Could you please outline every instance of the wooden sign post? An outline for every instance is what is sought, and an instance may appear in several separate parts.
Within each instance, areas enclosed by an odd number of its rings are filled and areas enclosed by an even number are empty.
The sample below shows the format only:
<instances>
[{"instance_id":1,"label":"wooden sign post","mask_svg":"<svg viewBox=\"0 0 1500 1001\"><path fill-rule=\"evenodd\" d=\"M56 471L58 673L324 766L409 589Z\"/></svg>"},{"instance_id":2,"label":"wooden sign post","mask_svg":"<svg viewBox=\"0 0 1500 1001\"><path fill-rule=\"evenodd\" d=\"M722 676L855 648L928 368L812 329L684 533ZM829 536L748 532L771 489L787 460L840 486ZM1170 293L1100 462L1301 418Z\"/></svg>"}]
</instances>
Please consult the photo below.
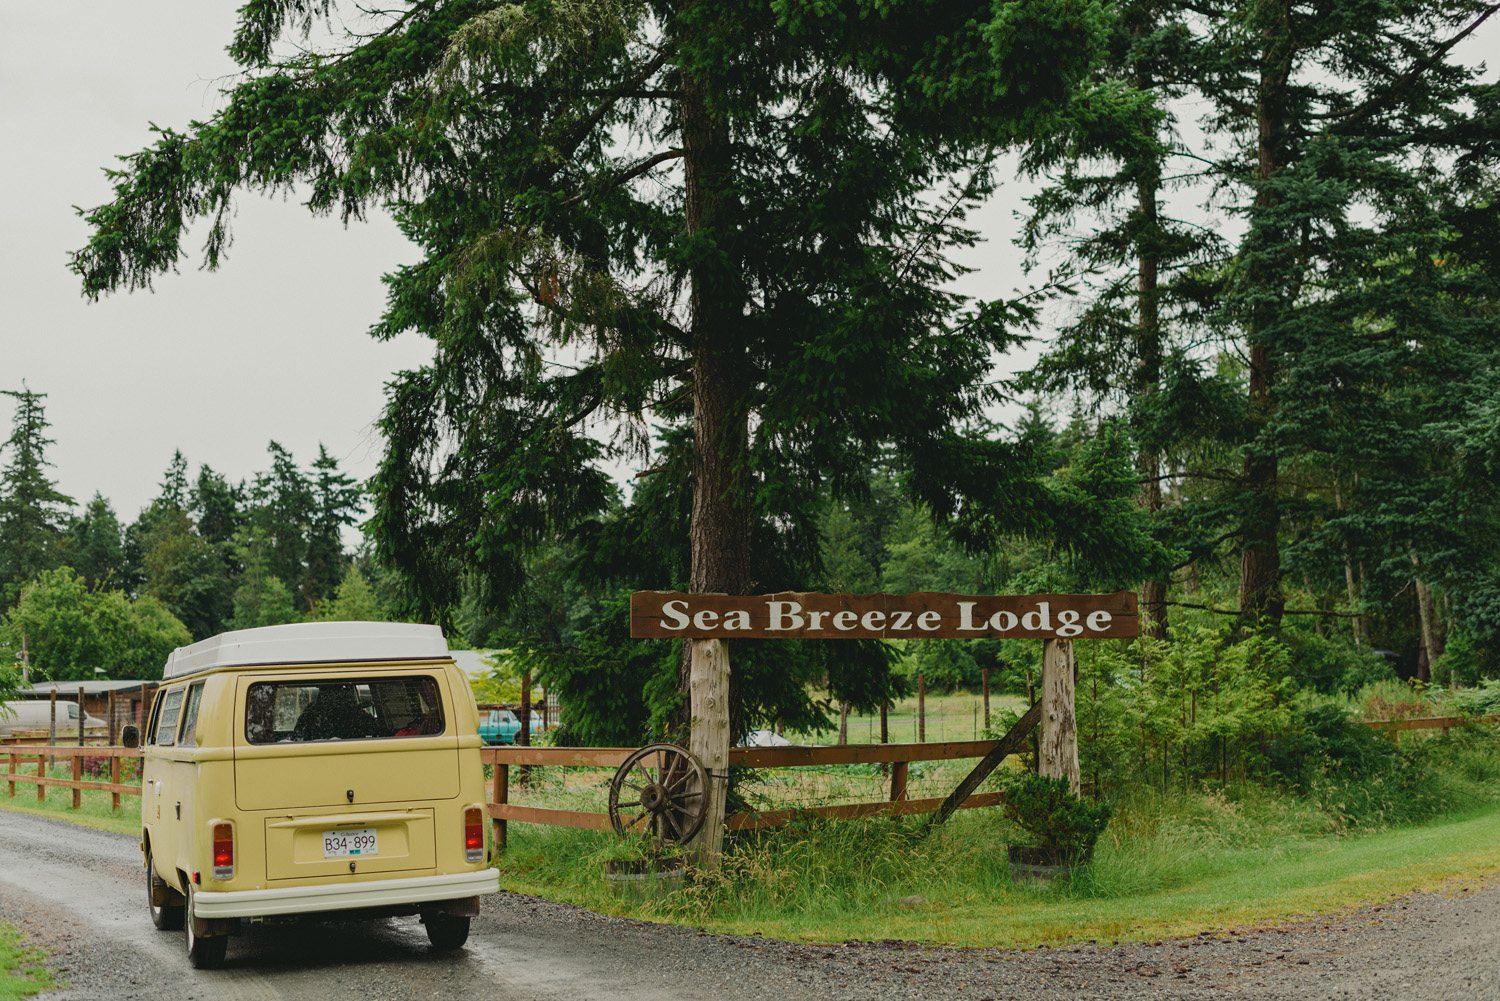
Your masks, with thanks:
<instances>
[{"instance_id":1,"label":"wooden sign post","mask_svg":"<svg viewBox=\"0 0 1500 1001\"><path fill-rule=\"evenodd\" d=\"M1080 793L1080 776L1075 709L1075 661L1072 642L1065 639L1048 639L1043 642L1040 735L1038 763L1038 773L1043 776L1068 779L1072 793Z\"/></svg>"},{"instance_id":2,"label":"wooden sign post","mask_svg":"<svg viewBox=\"0 0 1500 1001\"><path fill-rule=\"evenodd\" d=\"M697 837L698 852L710 860L716 859L722 852L729 751L731 739L729 719L729 663L727 645L719 639L695 639L690 642L690 703L693 722L688 749L700 762L708 776L706 820Z\"/></svg>"},{"instance_id":3,"label":"wooden sign post","mask_svg":"<svg viewBox=\"0 0 1500 1001\"><path fill-rule=\"evenodd\" d=\"M1067 778L1076 794L1080 786L1074 701L1073 639L1132 638L1138 635L1137 597L1132 591L1100 595L975 596L933 592L906 594L829 594L790 592L756 596L637 591L631 598L631 636L637 638L681 638L689 642L692 729L689 749L710 775L707 816L697 841L700 851L712 860L722 849L729 739L729 659L725 639L837 639L1038 638L1044 640L1039 767L1041 774Z\"/></svg>"}]
</instances>

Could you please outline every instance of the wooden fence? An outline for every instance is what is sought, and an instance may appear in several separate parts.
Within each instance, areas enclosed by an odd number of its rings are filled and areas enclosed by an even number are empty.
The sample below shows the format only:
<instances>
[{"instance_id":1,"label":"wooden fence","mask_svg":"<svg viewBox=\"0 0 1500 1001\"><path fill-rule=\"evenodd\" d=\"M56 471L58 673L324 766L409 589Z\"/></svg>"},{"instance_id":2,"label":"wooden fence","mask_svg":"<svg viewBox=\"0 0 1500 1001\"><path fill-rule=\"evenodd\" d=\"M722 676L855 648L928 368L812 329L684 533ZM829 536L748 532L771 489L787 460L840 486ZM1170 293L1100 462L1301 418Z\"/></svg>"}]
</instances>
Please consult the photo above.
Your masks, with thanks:
<instances>
[{"instance_id":1,"label":"wooden fence","mask_svg":"<svg viewBox=\"0 0 1500 1001\"><path fill-rule=\"evenodd\" d=\"M139 777L134 783L121 783L122 760L141 757L140 749L113 746L47 745L30 745L12 744L7 749L8 771L3 780L8 786L8 796L16 797L18 783L35 785L37 801L44 801L47 787L54 786L72 789L72 809L81 807L82 790L110 791L114 810L119 808L122 795L141 796ZM84 758L109 758L110 781L83 779ZM71 778L52 777L46 774L51 758L71 758ZM29 775L23 769L34 759L35 771Z\"/></svg>"},{"instance_id":2,"label":"wooden fence","mask_svg":"<svg viewBox=\"0 0 1500 1001\"><path fill-rule=\"evenodd\" d=\"M1467 725L1500 723L1500 714L1482 717L1436 717L1414 718L1380 721L1366 721L1367 725L1379 731L1390 733L1393 739L1398 740L1400 732L1418 730L1439 729L1446 735L1451 728Z\"/></svg>"},{"instance_id":3,"label":"wooden fence","mask_svg":"<svg viewBox=\"0 0 1500 1001\"><path fill-rule=\"evenodd\" d=\"M729 830L748 830L779 826L800 815L811 814L835 818L909 815L936 812L945 799L907 799L908 765L915 761L941 761L983 757L996 745L992 740L958 742L827 746L785 746L762 748L731 748L727 763L761 769L854 764L890 764L890 795L881 801L732 814L725 821ZM489 808L497 847L504 851L509 821L598 830L611 830L609 814L517 805L509 802L509 776L512 766L618 767L636 748L555 748L506 746L485 748L481 753L485 763L493 765ZM998 792L970 795L960 808L966 809L994 805L1001 799Z\"/></svg>"},{"instance_id":4,"label":"wooden fence","mask_svg":"<svg viewBox=\"0 0 1500 1001\"><path fill-rule=\"evenodd\" d=\"M942 761L984 757L996 743L988 740L931 743L731 748L728 764L763 769L855 764L890 764L890 794L887 800L735 814L725 819L730 830L747 830L778 826L807 813L834 818L908 815L935 812L943 802L942 798L907 799L907 768L913 761ZM29 743L40 738L6 738L0 757L9 767L0 780L7 785L9 798L16 797L18 784L35 786L37 801L45 801L47 787L72 789L72 808L79 809L83 790L109 791L115 810L121 805L121 796L141 796L140 780L121 782L122 761L141 758L141 749L94 745ZM618 767L636 748L576 748L503 746L483 748L482 761L493 766L488 809L494 828L496 845L504 850L509 821L609 831L608 814L519 805L509 802L510 768L524 766ZM1367 722L1371 727L1399 739L1400 732L1437 729L1445 732L1464 725L1500 723L1500 715L1483 717L1436 717ZM85 758L109 758L110 781L82 778ZM970 795L961 807L965 809L996 805L1001 797L997 792ZM71 778L46 775L51 758L71 759Z\"/></svg>"}]
</instances>

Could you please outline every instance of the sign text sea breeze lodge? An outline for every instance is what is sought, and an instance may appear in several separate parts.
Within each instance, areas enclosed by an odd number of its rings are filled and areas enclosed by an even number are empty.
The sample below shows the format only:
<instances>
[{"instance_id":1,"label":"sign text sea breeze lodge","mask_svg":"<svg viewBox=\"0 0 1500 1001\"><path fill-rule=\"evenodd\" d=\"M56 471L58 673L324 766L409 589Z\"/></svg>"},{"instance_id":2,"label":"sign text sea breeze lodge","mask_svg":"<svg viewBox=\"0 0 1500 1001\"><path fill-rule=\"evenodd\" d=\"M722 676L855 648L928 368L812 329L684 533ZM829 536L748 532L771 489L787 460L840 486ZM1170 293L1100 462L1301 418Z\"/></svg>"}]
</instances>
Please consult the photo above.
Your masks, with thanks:
<instances>
[{"instance_id":1,"label":"sign text sea breeze lodge","mask_svg":"<svg viewBox=\"0 0 1500 1001\"><path fill-rule=\"evenodd\" d=\"M809 639L906 638L1010 638L1077 639L1128 638L1138 636L1137 595L1129 590L1111 594L991 596L927 592L908 594L833 594L788 592L754 596L637 591L631 597L631 636L638 638L805 638Z\"/></svg>"}]
</instances>

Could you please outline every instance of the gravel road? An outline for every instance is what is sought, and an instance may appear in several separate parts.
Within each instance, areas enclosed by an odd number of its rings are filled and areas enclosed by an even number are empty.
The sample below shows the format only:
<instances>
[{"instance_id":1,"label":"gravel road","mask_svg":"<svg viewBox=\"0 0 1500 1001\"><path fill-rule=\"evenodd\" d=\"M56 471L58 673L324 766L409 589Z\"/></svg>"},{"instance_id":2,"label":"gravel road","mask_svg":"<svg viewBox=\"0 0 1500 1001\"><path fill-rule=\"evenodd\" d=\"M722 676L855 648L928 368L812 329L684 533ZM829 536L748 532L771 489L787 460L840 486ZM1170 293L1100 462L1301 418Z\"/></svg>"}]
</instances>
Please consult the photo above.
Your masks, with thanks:
<instances>
[{"instance_id":1,"label":"gravel road","mask_svg":"<svg viewBox=\"0 0 1500 1001\"><path fill-rule=\"evenodd\" d=\"M252 928L231 942L227 969L199 972L188 966L182 933L157 933L147 918L138 840L79 827L57 820L0 810L0 915L52 950L51 965L70 986L42 998L174 1001L178 999L297 999L301 1001L482 996L488 1001L745 1001L760 999L1031 1001L1152 998L1395 999L1402 1001L1500 1000L1500 884L1478 880L1329 918L1137 946L1053 948L1028 951L939 949L892 942L805 946L755 938L707 935L693 929L610 918L543 900L505 893L488 900L464 951L434 955L416 918L356 924L310 923Z\"/></svg>"}]
</instances>

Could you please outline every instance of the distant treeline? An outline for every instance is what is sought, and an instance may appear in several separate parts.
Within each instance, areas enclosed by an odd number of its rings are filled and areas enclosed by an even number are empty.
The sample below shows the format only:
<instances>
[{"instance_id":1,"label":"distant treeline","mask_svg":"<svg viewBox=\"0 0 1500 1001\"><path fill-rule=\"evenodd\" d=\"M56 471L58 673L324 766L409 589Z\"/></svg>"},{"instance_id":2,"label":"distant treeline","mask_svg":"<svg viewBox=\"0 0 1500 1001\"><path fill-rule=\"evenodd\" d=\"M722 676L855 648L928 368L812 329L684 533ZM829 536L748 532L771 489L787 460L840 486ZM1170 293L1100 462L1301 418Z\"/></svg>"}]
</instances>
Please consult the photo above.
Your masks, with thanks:
<instances>
[{"instance_id":1,"label":"distant treeline","mask_svg":"<svg viewBox=\"0 0 1500 1001\"><path fill-rule=\"evenodd\" d=\"M157 497L127 524L100 492L83 506L59 492L49 472L45 393L10 392L16 403L12 434L0 447L0 609L0 640L19 661L23 642L35 677L68 680L103 676L117 678L158 676L167 651L225 630L316 619L384 619L388 614L374 565L346 547L345 533L362 515L363 490L322 447L310 466L299 466L290 452L272 440L268 446L270 469L235 483L205 463L192 474L188 460L178 450L165 470Z\"/></svg>"}]
</instances>

